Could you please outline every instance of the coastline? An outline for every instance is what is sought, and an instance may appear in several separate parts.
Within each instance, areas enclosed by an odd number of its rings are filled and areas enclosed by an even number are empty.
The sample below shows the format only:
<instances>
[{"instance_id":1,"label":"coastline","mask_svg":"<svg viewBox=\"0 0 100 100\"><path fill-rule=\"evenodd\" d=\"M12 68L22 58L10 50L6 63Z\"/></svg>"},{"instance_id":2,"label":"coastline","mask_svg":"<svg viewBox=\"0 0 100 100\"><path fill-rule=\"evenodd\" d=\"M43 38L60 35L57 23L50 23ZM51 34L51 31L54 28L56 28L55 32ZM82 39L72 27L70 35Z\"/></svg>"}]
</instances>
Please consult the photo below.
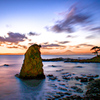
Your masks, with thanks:
<instances>
[{"instance_id":1,"label":"coastline","mask_svg":"<svg viewBox=\"0 0 100 100\"><path fill-rule=\"evenodd\" d=\"M83 59L77 58L79 59L66 58L61 58L63 57L56 58L46 59L42 59L42 61L60 61L69 62L73 62L86 63L100 63L100 56L95 56L95 57L88 59Z\"/></svg>"},{"instance_id":2,"label":"coastline","mask_svg":"<svg viewBox=\"0 0 100 100\"><path fill-rule=\"evenodd\" d=\"M35 82L35 79L25 80L14 77L15 74L19 72L23 62L24 56L10 56L6 55L8 56L0 56L1 65L0 70L0 79L2 83L1 82L0 88L1 90L0 97L1 95L0 100L6 100L6 98L9 98L9 100L16 99L20 99L24 98L26 100L26 98L34 98L34 100L41 100L41 97L43 100L52 99L50 100L57 99L73 99L73 98L78 100L82 99L80 100L95 98L100 98L97 96L93 96L92 97L89 95L90 93L91 92L91 96L93 91L86 92L86 91L90 89L86 89L87 84L92 82L100 78L100 63L78 63L74 62L68 63L64 63L65 59L66 60L65 57L67 57L69 56L60 56L60 59L61 61L43 61L44 75L45 73L46 78L40 81L41 80L36 80ZM54 58L54 56L49 56L48 55L48 59L50 58ZM70 56L70 58L76 59L75 56ZM10 94L6 96L2 94L6 94L8 93ZM10 66L4 66L4 64L8 65ZM26 95L26 93L28 90L28 95ZM18 95L16 97L16 94L20 94ZM47 58L47 56L43 57L46 58ZM64 59L62 60L62 58L61 57L63 57ZM7 87L5 90L5 86ZM55 56L57 58L58 56ZM45 94L45 95L42 94L46 93ZM87 58L86 56L85 58ZM58 58L57 60L59 60ZM8 85L10 84L10 86ZM9 81L9 84L8 83ZM94 92L94 89L93 90ZM34 95L35 94L37 95ZM85 94L87 95L84 95ZM22 96L19 96L20 95Z\"/></svg>"}]
</instances>

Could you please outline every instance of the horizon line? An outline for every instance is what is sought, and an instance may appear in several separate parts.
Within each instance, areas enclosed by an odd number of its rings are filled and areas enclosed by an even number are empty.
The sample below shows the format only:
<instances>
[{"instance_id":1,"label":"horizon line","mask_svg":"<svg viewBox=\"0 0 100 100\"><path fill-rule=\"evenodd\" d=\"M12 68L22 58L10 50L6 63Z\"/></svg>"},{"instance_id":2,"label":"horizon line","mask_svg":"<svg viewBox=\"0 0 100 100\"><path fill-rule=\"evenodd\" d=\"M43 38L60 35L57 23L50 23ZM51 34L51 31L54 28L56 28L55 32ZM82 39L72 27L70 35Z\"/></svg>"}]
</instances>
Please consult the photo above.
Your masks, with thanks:
<instances>
[{"instance_id":1,"label":"horizon line","mask_svg":"<svg viewBox=\"0 0 100 100\"><path fill-rule=\"evenodd\" d=\"M83 53L79 54L78 53L76 54L40 54L43 55L95 55L91 53L92 54L88 53L85 53L81 54ZM21 53L16 54L12 53L4 53L0 54L1 55L26 55Z\"/></svg>"}]
</instances>

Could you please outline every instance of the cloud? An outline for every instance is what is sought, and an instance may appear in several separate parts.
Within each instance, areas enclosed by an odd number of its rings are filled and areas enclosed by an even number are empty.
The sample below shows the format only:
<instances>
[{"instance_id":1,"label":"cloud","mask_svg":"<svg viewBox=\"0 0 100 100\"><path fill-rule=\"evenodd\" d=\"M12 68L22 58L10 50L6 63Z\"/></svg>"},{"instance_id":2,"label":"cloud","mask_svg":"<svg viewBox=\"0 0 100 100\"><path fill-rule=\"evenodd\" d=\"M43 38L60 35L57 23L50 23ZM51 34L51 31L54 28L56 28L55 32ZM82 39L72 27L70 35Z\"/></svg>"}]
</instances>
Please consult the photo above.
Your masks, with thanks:
<instances>
[{"instance_id":1,"label":"cloud","mask_svg":"<svg viewBox=\"0 0 100 100\"><path fill-rule=\"evenodd\" d=\"M27 44L30 45L37 44L35 41L34 43L32 42Z\"/></svg>"},{"instance_id":2,"label":"cloud","mask_svg":"<svg viewBox=\"0 0 100 100\"><path fill-rule=\"evenodd\" d=\"M52 44L54 43L50 44L45 44L41 45L43 49L51 49L55 48L56 49L65 48L67 47L62 45L56 44Z\"/></svg>"},{"instance_id":3,"label":"cloud","mask_svg":"<svg viewBox=\"0 0 100 100\"><path fill-rule=\"evenodd\" d=\"M11 25L7 24L6 27L8 28L13 27Z\"/></svg>"},{"instance_id":4,"label":"cloud","mask_svg":"<svg viewBox=\"0 0 100 100\"><path fill-rule=\"evenodd\" d=\"M14 48L23 49L27 49L27 46L23 45L14 45L12 46L7 46L7 48L13 49Z\"/></svg>"},{"instance_id":5,"label":"cloud","mask_svg":"<svg viewBox=\"0 0 100 100\"><path fill-rule=\"evenodd\" d=\"M95 37L95 35L90 35L85 38L87 39L94 39Z\"/></svg>"},{"instance_id":6,"label":"cloud","mask_svg":"<svg viewBox=\"0 0 100 100\"><path fill-rule=\"evenodd\" d=\"M0 42L5 42L5 41L4 37L1 37L0 35Z\"/></svg>"},{"instance_id":7,"label":"cloud","mask_svg":"<svg viewBox=\"0 0 100 100\"><path fill-rule=\"evenodd\" d=\"M42 49L45 49L50 50L54 48L50 47L42 47Z\"/></svg>"},{"instance_id":8,"label":"cloud","mask_svg":"<svg viewBox=\"0 0 100 100\"><path fill-rule=\"evenodd\" d=\"M58 20L55 25L52 26L48 28L50 30L54 32L58 33L62 32L71 33L76 31L76 27L75 29L76 25L81 25L79 26L84 25L88 25L86 24L90 22L90 18L91 16L89 14L81 12L83 11L78 9L81 9L77 7L76 6L75 4L73 5L69 8L69 11L66 11L66 14L62 20Z\"/></svg>"},{"instance_id":9,"label":"cloud","mask_svg":"<svg viewBox=\"0 0 100 100\"><path fill-rule=\"evenodd\" d=\"M31 36L36 36L41 35L34 32L29 32L28 35Z\"/></svg>"},{"instance_id":10,"label":"cloud","mask_svg":"<svg viewBox=\"0 0 100 100\"><path fill-rule=\"evenodd\" d=\"M7 48L12 48L10 49L14 48L18 48L18 46L7 46Z\"/></svg>"},{"instance_id":11,"label":"cloud","mask_svg":"<svg viewBox=\"0 0 100 100\"><path fill-rule=\"evenodd\" d=\"M91 47L95 46L91 44L87 44L83 43L84 44L80 44L74 47L79 48L82 46L86 46Z\"/></svg>"},{"instance_id":12,"label":"cloud","mask_svg":"<svg viewBox=\"0 0 100 100\"><path fill-rule=\"evenodd\" d=\"M8 35L8 37L4 37L0 36L0 42L3 43L8 42L18 44L20 42L26 41L24 40L28 38L25 36L25 34L16 33L10 32L6 34Z\"/></svg>"},{"instance_id":13,"label":"cloud","mask_svg":"<svg viewBox=\"0 0 100 100\"><path fill-rule=\"evenodd\" d=\"M90 31L100 31L100 27L94 27L96 28L91 28Z\"/></svg>"},{"instance_id":14,"label":"cloud","mask_svg":"<svg viewBox=\"0 0 100 100\"><path fill-rule=\"evenodd\" d=\"M47 42L42 43L40 44L42 49L49 49L47 50L54 49L62 49L66 48L66 46L55 43L51 43L51 44ZM28 43L29 45L33 45L35 43ZM66 41L65 41L66 43L68 42ZM63 44L65 43L60 43ZM63 42L64 42L64 41L63 40Z\"/></svg>"},{"instance_id":15,"label":"cloud","mask_svg":"<svg viewBox=\"0 0 100 100\"><path fill-rule=\"evenodd\" d=\"M69 35L65 38L74 38L78 36L76 36Z\"/></svg>"},{"instance_id":16,"label":"cloud","mask_svg":"<svg viewBox=\"0 0 100 100\"><path fill-rule=\"evenodd\" d=\"M35 43L28 43L29 45L33 45Z\"/></svg>"},{"instance_id":17,"label":"cloud","mask_svg":"<svg viewBox=\"0 0 100 100\"><path fill-rule=\"evenodd\" d=\"M24 49L27 49L27 46L23 45L17 45L20 47Z\"/></svg>"},{"instance_id":18,"label":"cloud","mask_svg":"<svg viewBox=\"0 0 100 100\"><path fill-rule=\"evenodd\" d=\"M46 44L50 44L48 42L44 42L46 43L42 43L46 45Z\"/></svg>"},{"instance_id":19,"label":"cloud","mask_svg":"<svg viewBox=\"0 0 100 100\"><path fill-rule=\"evenodd\" d=\"M60 47L62 45L56 44L51 43L53 44L42 45L42 47Z\"/></svg>"},{"instance_id":20,"label":"cloud","mask_svg":"<svg viewBox=\"0 0 100 100\"><path fill-rule=\"evenodd\" d=\"M62 42L58 42L58 44L65 44L71 42L69 41L60 41Z\"/></svg>"}]
</instances>

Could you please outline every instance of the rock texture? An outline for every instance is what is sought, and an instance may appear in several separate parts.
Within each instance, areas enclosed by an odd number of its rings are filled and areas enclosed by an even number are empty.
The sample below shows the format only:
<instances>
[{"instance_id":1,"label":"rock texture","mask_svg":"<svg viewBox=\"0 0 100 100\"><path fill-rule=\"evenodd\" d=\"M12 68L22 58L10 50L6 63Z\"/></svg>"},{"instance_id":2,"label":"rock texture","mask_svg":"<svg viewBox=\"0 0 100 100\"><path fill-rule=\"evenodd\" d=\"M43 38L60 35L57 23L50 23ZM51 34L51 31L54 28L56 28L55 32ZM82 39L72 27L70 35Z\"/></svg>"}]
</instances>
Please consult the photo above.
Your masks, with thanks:
<instances>
[{"instance_id":1,"label":"rock texture","mask_svg":"<svg viewBox=\"0 0 100 100\"><path fill-rule=\"evenodd\" d=\"M96 79L90 82L90 83L88 83L88 85L87 85L87 91L86 91L86 95L87 97L91 97L96 99L93 99L93 100L100 100L100 79ZM97 98L99 98L97 99ZM91 99L92 100L92 99Z\"/></svg>"},{"instance_id":2,"label":"rock texture","mask_svg":"<svg viewBox=\"0 0 100 100\"><path fill-rule=\"evenodd\" d=\"M42 69L43 66L41 57L40 48L42 46L35 44L31 46L30 46L26 53L25 54L25 58L20 72L19 77L19 78L26 79L41 79L45 78L45 76L43 72L43 67Z\"/></svg>"}]
</instances>

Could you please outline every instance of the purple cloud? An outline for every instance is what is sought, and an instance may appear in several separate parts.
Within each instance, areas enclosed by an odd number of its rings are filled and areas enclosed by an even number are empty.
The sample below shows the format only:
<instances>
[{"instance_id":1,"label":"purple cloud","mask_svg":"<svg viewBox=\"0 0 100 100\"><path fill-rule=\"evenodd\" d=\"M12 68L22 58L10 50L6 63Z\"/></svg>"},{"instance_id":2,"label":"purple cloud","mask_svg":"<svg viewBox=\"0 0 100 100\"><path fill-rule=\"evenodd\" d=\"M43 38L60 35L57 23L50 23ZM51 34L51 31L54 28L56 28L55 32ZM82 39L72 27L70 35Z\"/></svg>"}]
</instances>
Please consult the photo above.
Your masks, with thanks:
<instances>
[{"instance_id":1,"label":"purple cloud","mask_svg":"<svg viewBox=\"0 0 100 100\"><path fill-rule=\"evenodd\" d=\"M95 35L90 35L85 38L87 39L94 39L95 37Z\"/></svg>"},{"instance_id":2,"label":"purple cloud","mask_svg":"<svg viewBox=\"0 0 100 100\"><path fill-rule=\"evenodd\" d=\"M90 44L82 43L84 44L80 44L74 47L79 48L82 46L86 46L93 47L95 45Z\"/></svg>"},{"instance_id":3,"label":"purple cloud","mask_svg":"<svg viewBox=\"0 0 100 100\"><path fill-rule=\"evenodd\" d=\"M69 35L65 38L74 38L78 36L76 36Z\"/></svg>"},{"instance_id":4,"label":"purple cloud","mask_svg":"<svg viewBox=\"0 0 100 100\"><path fill-rule=\"evenodd\" d=\"M65 44L71 42L69 41L62 41L57 43L61 44Z\"/></svg>"},{"instance_id":5,"label":"purple cloud","mask_svg":"<svg viewBox=\"0 0 100 100\"><path fill-rule=\"evenodd\" d=\"M69 10L69 11L66 12L66 16L64 16L63 20L58 20L56 23L56 24L49 28L50 30L57 33L64 32L71 33L75 31L76 31L76 30L75 26L78 25L85 25L90 22L90 17L92 17L87 14L88 13L83 13L81 9L80 11L77 9L80 9L75 6L77 5L73 5Z\"/></svg>"},{"instance_id":6,"label":"purple cloud","mask_svg":"<svg viewBox=\"0 0 100 100\"><path fill-rule=\"evenodd\" d=\"M11 49L14 48L18 48L18 46L8 46L6 47Z\"/></svg>"},{"instance_id":7,"label":"purple cloud","mask_svg":"<svg viewBox=\"0 0 100 100\"><path fill-rule=\"evenodd\" d=\"M8 34L8 37L1 37L0 35L0 42L3 43L8 42L18 44L20 42L26 41L24 40L28 38L25 36L25 34L16 33L10 32L6 34Z\"/></svg>"},{"instance_id":8,"label":"purple cloud","mask_svg":"<svg viewBox=\"0 0 100 100\"><path fill-rule=\"evenodd\" d=\"M19 48L27 49L27 46L23 45L18 45Z\"/></svg>"},{"instance_id":9,"label":"purple cloud","mask_svg":"<svg viewBox=\"0 0 100 100\"><path fill-rule=\"evenodd\" d=\"M54 43L50 44L45 44L41 45L43 49L48 49L59 48L63 48L67 47L62 45L56 44L52 44Z\"/></svg>"},{"instance_id":10,"label":"purple cloud","mask_svg":"<svg viewBox=\"0 0 100 100\"><path fill-rule=\"evenodd\" d=\"M27 46L23 45L14 45L12 46L7 46L7 48L13 49L14 48L25 49L27 49Z\"/></svg>"},{"instance_id":11,"label":"purple cloud","mask_svg":"<svg viewBox=\"0 0 100 100\"><path fill-rule=\"evenodd\" d=\"M28 35L31 36L36 36L41 35L34 32L29 32Z\"/></svg>"},{"instance_id":12,"label":"purple cloud","mask_svg":"<svg viewBox=\"0 0 100 100\"><path fill-rule=\"evenodd\" d=\"M100 31L100 27L93 27L95 28L91 28L90 31Z\"/></svg>"},{"instance_id":13,"label":"purple cloud","mask_svg":"<svg viewBox=\"0 0 100 100\"><path fill-rule=\"evenodd\" d=\"M42 45L42 47L58 47L62 45L57 44L48 44L46 45Z\"/></svg>"}]
</instances>

